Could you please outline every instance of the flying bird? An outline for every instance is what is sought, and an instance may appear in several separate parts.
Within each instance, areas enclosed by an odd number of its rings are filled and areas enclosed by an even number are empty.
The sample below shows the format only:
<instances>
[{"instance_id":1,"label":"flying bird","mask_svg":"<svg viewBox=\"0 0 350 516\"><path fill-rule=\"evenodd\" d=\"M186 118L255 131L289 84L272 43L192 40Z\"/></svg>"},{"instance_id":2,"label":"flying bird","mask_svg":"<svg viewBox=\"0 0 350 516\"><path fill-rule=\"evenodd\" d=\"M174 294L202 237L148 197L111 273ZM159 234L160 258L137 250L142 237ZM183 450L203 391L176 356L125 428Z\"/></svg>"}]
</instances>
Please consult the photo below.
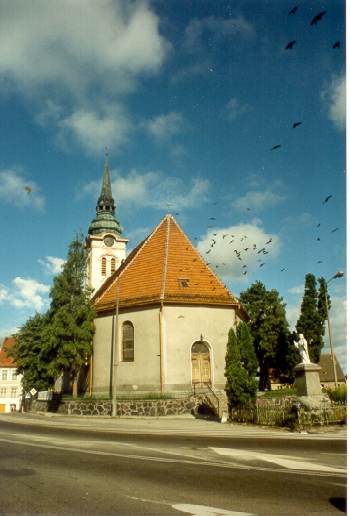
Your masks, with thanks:
<instances>
[{"instance_id":1,"label":"flying bird","mask_svg":"<svg viewBox=\"0 0 350 516\"><path fill-rule=\"evenodd\" d=\"M214 217L210 217L209 220L216 220L216 218Z\"/></svg>"},{"instance_id":2,"label":"flying bird","mask_svg":"<svg viewBox=\"0 0 350 516\"><path fill-rule=\"evenodd\" d=\"M29 186L24 186L25 191L29 194L28 195L32 193L32 188Z\"/></svg>"},{"instance_id":3,"label":"flying bird","mask_svg":"<svg viewBox=\"0 0 350 516\"><path fill-rule=\"evenodd\" d=\"M261 262L263 263L260 263L259 267L261 267L265 265L265 262Z\"/></svg>"},{"instance_id":4,"label":"flying bird","mask_svg":"<svg viewBox=\"0 0 350 516\"><path fill-rule=\"evenodd\" d=\"M310 26L315 25L321 20L326 13L326 11L322 11L315 16L314 16L310 23Z\"/></svg>"},{"instance_id":5,"label":"flying bird","mask_svg":"<svg viewBox=\"0 0 350 516\"><path fill-rule=\"evenodd\" d=\"M340 48L340 41L336 41L333 45L332 47L333 49Z\"/></svg>"},{"instance_id":6,"label":"flying bird","mask_svg":"<svg viewBox=\"0 0 350 516\"><path fill-rule=\"evenodd\" d=\"M208 254L212 251L211 250L210 248L207 252L206 250L206 254Z\"/></svg>"},{"instance_id":7,"label":"flying bird","mask_svg":"<svg viewBox=\"0 0 350 516\"><path fill-rule=\"evenodd\" d=\"M294 122L292 128L293 129L301 125L303 123L301 122Z\"/></svg>"},{"instance_id":8,"label":"flying bird","mask_svg":"<svg viewBox=\"0 0 350 516\"><path fill-rule=\"evenodd\" d=\"M321 240L318 236L316 240L319 241Z\"/></svg>"},{"instance_id":9,"label":"flying bird","mask_svg":"<svg viewBox=\"0 0 350 516\"><path fill-rule=\"evenodd\" d=\"M319 264L324 262L322 260L318 260L317 263Z\"/></svg>"},{"instance_id":10,"label":"flying bird","mask_svg":"<svg viewBox=\"0 0 350 516\"><path fill-rule=\"evenodd\" d=\"M324 199L323 204L326 204L332 197L332 195L329 195Z\"/></svg>"},{"instance_id":11,"label":"flying bird","mask_svg":"<svg viewBox=\"0 0 350 516\"><path fill-rule=\"evenodd\" d=\"M264 244L266 245L272 242L272 238L271 238Z\"/></svg>"},{"instance_id":12,"label":"flying bird","mask_svg":"<svg viewBox=\"0 0 350 516\"><path fill-rule=\"evenodd\" d=\"M287 268L283 268L279 270L282 272L287 270L285 269Z\"/></svg>"},{"instance_id":13,"label":"flying bird","mask_svg":"<svg viewBox=\"0 0 350 516\"><path fill-rule=\"evenodd\" d=\"M337 232L335 231L339 230L339 227L333 229L332 228L331 233Z\"/></svg>"},{"instance_id":14,"label":"flying bird","mask_svg":"<svg viewBox=\"0 0 350 516\"><path fill-rule=\"evenodd\" d=\"M280 144L273 146L270 150L272 151L277 149L281 147L281 145Z\"/></svg>"},{"instance_id":15,"label":"flying bird","mask_svg":"<svg viewBox=\"0 0 350 516\"><path fill-rule=\"evenodd\" d=\"M293 40L289 42L288 43L285 48L286 49L293 49L294 45L296 44L296 40Z\"/></svg>"},{"instance_id":16,"label":"flying bird","mask_svg":"<svg viewBox=\"0 0 350 516\"><path fill-rule=\"evenodd\" d=\"M318 223L316 227L317 227L317 228L321 226L321 223Z\"/></svg>"},{"instance_id":17,"label":"flying bird","mask_svg":"<svg viewBox=\"0 0 350 516\"><path fill-rule=\"evenodd\" d=\"M298 9L299 5L297 5L291 9L288 14L288 15L295 14Z\"/></svg>"}]
</instances>

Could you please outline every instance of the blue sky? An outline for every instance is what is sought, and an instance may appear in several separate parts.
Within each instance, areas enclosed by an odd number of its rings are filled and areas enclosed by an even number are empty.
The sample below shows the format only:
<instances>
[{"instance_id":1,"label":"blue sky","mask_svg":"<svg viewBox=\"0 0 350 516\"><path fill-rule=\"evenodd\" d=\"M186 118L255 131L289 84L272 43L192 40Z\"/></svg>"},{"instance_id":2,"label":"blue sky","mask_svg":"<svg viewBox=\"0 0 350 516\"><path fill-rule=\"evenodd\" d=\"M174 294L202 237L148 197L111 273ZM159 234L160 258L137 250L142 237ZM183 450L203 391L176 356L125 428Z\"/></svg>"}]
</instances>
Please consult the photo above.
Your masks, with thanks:
<instances>
[{"instance_id":1,"label":"blue sky","mask_svg":"<svg viewBox=\"0 0 350 516\"><path fill-rule=\"evenodd\" d=\"M302 2L294 14L287 14L295 4L281 0L267 1L168 1L74 0L48 1L0 0L0 86L0 211L2 223L2 244L0 248L0 336L11 333L37 310L45 310L53 274L58 271L75 231L87 231L99 192L104 159L104 147L108 146L117 214L131 249L170 211L236 296L257 279L280 292L287 304L287 312L292 330L299 313L305 275L309 272L327 279L346 266L345 235L345 37L344 2L336 0ZM337 355L345 366L346 341L345 278L330 283L333 330ZM327 12L317 24L309 25L315 14ZM214 232L217 243L207 255ZM225 234L236 235L230 245ZM296 41L289 50L285 48L289 41ZM264 246L268 254L257 253ZM233 249L241 253L240 261Z\"/></svg>"}]
</instances>

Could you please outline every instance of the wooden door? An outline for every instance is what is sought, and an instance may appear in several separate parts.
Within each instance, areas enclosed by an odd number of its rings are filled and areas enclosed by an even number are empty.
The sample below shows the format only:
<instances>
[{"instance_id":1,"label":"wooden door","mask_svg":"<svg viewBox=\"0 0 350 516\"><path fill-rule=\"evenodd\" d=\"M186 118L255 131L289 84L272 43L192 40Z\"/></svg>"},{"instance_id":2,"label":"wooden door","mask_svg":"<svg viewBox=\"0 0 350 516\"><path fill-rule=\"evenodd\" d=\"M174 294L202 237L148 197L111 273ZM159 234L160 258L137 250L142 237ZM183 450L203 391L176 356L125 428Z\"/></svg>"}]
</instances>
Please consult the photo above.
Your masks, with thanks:
<instances>
[{"instance_id":1,"label":"wooden door","mask_svg":"<svg viewBox=\"0 0 350 516\"><path fill-rule=\"evenodd\" d=\"M192 358L192 383L198 386L208 383L211 383L211 374L210 355L208 346L203 342L196 342L192 347L191 360Z\"/></svg>"}]
</instances>

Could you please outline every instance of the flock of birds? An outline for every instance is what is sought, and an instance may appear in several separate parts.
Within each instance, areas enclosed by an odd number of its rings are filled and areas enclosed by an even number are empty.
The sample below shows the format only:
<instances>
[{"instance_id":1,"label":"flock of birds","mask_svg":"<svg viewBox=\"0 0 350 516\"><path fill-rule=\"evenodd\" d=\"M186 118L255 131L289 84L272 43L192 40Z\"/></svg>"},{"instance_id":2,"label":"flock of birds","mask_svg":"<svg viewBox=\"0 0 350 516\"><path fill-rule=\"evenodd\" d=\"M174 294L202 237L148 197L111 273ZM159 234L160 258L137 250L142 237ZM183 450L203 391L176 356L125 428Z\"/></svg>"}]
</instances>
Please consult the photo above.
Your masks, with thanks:
<instances>
[{"instance_id":1,"label":"flock of birds","mask_svg":"<svg viewBox=\"0 0 350 516\"><path fill-rule=\"evenodd\" d=\"M257 255L263 256L269 254L268 246L272 243L272 238L269 238L262 247L254 243L249 243L248 235L236 235L227 233L221 235L222 239L221 244L225 241L226 245L234 247L237 242L241 244L232 249L232 255L234 259L243 262L241 266L243 276L246 276L248 272L248 264L244 262L244 257L247 256L248 251ZM210 254L218 243L218 233L213 232L209 242L209 248L205 252L206 256ZM310 26L316 26L324 17L328 13L325 11L321 11L312 18L310 22ZM292 50L298 41L290 40L285 47L285 50ZM295 5L289 12L288 15L295 15L299 9L299 5ZM25 184L24 189L29 196L33 190L31 186ZM325 206L334 195L331 194L326 196L322 203ZM257 257L260 269L267 263L260 257ZM295 121L290 128L295 129L301 125L302 121ZM331 48L335 49L340 49L340 41L336 41ZM282 147L282 144L276 144L269 150L274 151ZM215 268L226 267L227 263L215 264ZM331 230L331 234L339 230L339 226ZM209 221L215 221L216 217L210 217ZM284 266L279 270L283 272L287 270ZM321 240L320 236L316 236L317 241ZM319 264L323 263L321 259L316 262ZM210 261L205 263L209 266L212 265ZM251 208L247 207L246 210L251 212ZM179 212L175 212L175 216L179 216ZM320 228L321 222L315 227ZM172 206L168 202L167 207ZM208 226L209 230L214 226ZM198 236L193 239L198 240Z\"/></svg>"},{"instance_id":2,"label":"flock of birds","mask_svg":"<svg viewBox=\"0 0 350 516\"><path fill-rule=\"evenodd\" d=\"M263 256L270 253L268 246L272 243L272 238L268 239L263 246L250 242L247 235L238 236L227 234L222 234L221 246L224 240L226 245L232 246L232 258L241 262L242 275L246 276L248 272L248 264L244 262L245 257L250 257L247 261L251 262L251 258L251 254L255 252L260 269L267 263L265 262ZM215 247L219 242L217 233L211 233L209 236L209 248L204 253L209 256L213 251ZM325 11L321 11L310 20L310 26L316 26L324 17L328 13ZM292 50L297 42L296 40L290 40L285 47L285 50ZM299 5L295 5L289 12L288 15L295 15L299 9ZM330 201L333 195L329 193L321 203L325 205ZM293 130L302 125L302 121L296 121L290 126ZM340 41L336 41L332 46L333 49L340 49ZM274 151L282 147L282 144L276 144L269 150ZM226 267L227 263L215 264L215 268ZM329 232L334 233L340 229L336 227ZM287 267L281 267L280 272L286 271ZM215 221L216 217L209 217L209 221ZM317 235L316 240L321 241L320 235ZM316 226L318 230L321 226L319 222ZM318 260L317 264L323 263L323 260ZM207 265L213 265L208 260ZM250 206L245 209L251 211ZM214 226L208 226L207 229L210 229ZM239 242L239 245L234 246Z\"/></svg>"}]
</instances>

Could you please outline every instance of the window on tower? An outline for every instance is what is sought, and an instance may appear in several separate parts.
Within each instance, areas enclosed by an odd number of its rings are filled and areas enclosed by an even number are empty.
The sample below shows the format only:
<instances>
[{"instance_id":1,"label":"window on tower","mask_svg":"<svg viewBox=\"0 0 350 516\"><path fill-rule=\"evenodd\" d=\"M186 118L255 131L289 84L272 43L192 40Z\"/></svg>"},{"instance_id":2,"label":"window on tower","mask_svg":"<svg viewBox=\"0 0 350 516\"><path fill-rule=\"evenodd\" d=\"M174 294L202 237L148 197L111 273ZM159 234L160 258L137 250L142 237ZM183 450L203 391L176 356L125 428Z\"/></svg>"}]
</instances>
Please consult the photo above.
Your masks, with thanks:
<instances>
[{"instance_id":1,"label":"window on tower","mask_svg":"<svg viewBox=\"0 0 350 516\"><path fill-rule=\"evenodd\" d=\"M106 258L104 257L102 257L101 266L101 270L102 276L106 276Z\"/></svg>"},{"instance_id":2,"label":"window on tower","mask_svg":"<svg viewBox=\"0 0 350 516\"><path fill-rule=\"evenodd\" d=\"M112 258L111 261L111 274L113 274L115 272L116 268L116 260L113 256Z\"/></svg>"}]
</instances>

